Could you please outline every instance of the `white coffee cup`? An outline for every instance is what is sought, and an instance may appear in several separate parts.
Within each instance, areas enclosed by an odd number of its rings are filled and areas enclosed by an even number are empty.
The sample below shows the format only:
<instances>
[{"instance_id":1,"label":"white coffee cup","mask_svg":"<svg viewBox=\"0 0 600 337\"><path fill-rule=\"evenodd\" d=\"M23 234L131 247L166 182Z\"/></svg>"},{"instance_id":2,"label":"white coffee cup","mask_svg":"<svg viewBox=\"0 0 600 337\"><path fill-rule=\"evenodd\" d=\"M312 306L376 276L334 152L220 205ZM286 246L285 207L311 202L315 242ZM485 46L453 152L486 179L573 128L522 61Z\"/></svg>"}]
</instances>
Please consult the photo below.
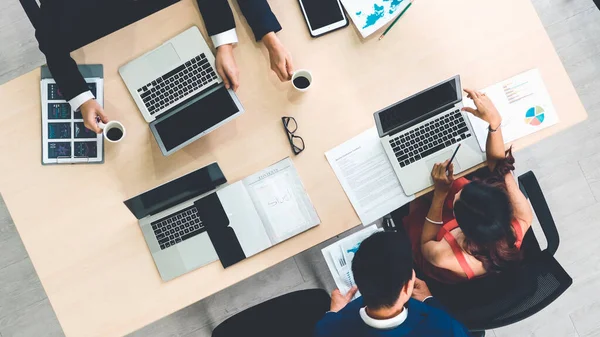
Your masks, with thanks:
<instances>
[{"instance_id":1,"label":"white coffee cup","mask_svg":"<svg viewBox=\"0 0 600 337\"><path fill-rule=\"evenodd\" d=\"M296 90L303 92L307 91L310 87L312 83L313 78L311 72L307 70L303 69L302 69L295 71L292 76L292 84Z\"/></svg>"},{"instance_id":2,"label":"white coffee cup","mask_svg":"<svg viewBox=\"0 0 600 337\"><path fill-rule=\"evenodd\" d=\"M117 121L110 121L106 124L100 121L97 125L103 130L103 134L106 140L110 142L115 143L119 142L125 137L126 133L125 126L124 128L123 124Z\"/></svg>"}]
</instances>

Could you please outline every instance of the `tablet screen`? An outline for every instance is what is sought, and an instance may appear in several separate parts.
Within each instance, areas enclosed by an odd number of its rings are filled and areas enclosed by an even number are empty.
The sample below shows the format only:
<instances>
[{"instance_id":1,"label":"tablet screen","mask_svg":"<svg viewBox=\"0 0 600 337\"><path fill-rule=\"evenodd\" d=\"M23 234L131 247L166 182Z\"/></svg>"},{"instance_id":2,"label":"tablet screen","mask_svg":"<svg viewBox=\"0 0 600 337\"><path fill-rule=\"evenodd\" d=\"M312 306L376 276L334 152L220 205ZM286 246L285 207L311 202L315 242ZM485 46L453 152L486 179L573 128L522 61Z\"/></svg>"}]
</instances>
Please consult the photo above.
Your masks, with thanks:
<instances>
[{"instance_id":1,"label":"tablet screen","mask_svg":"<svg viewBox=\"0 0 600 337\"><path fill-rule=\"evenodd\" d=\"M303 7L308 18L312 30L316 30L332 24L343 20L344 18L339 5L338 0L302 0Z\"/></svg>"},{"instance_id":2,"label":"tablet screen","mask_svg":"<svg viewBox=\"0 0 600 337\"><path fill-rule=\"evenodd\" d=\"M197 136L230 117L236 114L239 110L226 88L222 85L220 88L199 100L171 115L155 123L156 130L166 150L169 151Z\"/></svg>"}]
</instances>

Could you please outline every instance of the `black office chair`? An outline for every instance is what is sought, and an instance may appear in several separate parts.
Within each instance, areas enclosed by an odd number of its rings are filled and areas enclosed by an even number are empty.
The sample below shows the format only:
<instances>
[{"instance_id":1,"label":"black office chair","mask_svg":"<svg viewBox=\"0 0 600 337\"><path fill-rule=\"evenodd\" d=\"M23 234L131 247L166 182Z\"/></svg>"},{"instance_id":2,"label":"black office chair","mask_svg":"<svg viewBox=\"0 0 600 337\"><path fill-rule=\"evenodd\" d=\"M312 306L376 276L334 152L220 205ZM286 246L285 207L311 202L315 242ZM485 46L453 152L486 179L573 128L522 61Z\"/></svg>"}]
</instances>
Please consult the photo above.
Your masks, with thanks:
<instances>
[{"instance_id":1,"label":"black office chair","mask_svg":"<svg viewBox=\"0 0 600 337\"><path fill-rule=\"evenodd\" d=\"M521 190L529 200L538 219L547 241L547 248L542 251L531 227L526 234L522 246L525 256L522 265L513 271L494 275L489 275L483 278L456 285L443 284L431 279L426 280L434 296L440 300L454 317L463 323L472 331L479 332L504 326L520 321L538 312L547 306L560 296L572 283L572 279L553 257L559 246L559 238L557 229L541 189L534 174L530 171L522 175L517 179Z\"/></svg>"},{"instance_id":2,"label":"black office chair","mask_svg":"<svg viewBox=\"0 0 600 337\"><path fill-rule=\"evenodd\" d=\"M330 308L330 297L324 289L308 289L294 292L277 297L243 311L224 321L213 330L211 337L249 336L272 337L304 337L313 335L316 324Z\"/></svg>"}]
</instances>

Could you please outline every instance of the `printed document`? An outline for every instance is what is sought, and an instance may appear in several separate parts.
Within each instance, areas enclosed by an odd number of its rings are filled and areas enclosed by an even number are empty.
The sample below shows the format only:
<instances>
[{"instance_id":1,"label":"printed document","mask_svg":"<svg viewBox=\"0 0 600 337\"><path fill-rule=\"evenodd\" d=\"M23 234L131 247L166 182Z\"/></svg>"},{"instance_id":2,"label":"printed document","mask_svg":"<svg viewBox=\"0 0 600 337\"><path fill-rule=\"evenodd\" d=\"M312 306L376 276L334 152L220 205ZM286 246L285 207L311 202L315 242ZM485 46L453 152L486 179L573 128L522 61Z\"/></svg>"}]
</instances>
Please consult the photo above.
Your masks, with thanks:
<instances>
[{"instance_id":1,"label":"printed document","mask_svg":"<svg viewBox=\"0 0 600 337\"><path fill-rule=\"evenodd\" d=\"M533 69L491 86L482 90L494 103L502 117L502 132L505 143L509 143L515 140L551 126L557 124L559 119L538 69ZM482 150L485 151L489 124L471 114L467 114L474 129L475 134ZM463 101L464 106L475 108L474 102L465 97Z\"/></svg>"},{"instance_id":2,"label":"printed document","mask_svg":"<svg viewBox=\"0 0 600 337\"><path fill-rule=\"evenodd\" d=\"M371 225L349 236L322 249L322 253L328 266L336 285L342 294L346 293L355 285L354 278L351 267L354 256L363 240L367 238L373 234L382 230L375 225ZM358 291L354 298L361 296Z\"/></svg>"},{"instance_id":3,"label":"printed document","mask_svg":"<svg viewBox=\"0 0 600 337\"><path fill-rule=\"evenodd\" d=\"M413 200L415 195L407 196L404 192L380 141L376 128L375 127L366 131L333 149L324 153L353 206L363 225L368 225Z\"/></svg>"}]
</instances>

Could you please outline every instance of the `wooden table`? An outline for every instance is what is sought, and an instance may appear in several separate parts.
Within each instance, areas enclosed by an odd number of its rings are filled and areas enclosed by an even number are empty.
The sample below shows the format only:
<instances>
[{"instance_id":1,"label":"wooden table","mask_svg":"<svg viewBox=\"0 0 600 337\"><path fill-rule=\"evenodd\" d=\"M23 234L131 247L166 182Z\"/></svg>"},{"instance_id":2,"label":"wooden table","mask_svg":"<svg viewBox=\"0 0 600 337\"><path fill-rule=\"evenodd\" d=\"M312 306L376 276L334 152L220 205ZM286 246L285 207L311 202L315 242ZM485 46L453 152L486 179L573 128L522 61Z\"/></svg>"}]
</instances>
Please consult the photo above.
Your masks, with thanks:
<instances>
[{"instance_id":1,"label":"wooden table","mask_svg":"<svg viewBox=\"0 0 600 337\"><path fill-rule=\"evenodd\" d=\"M162 156L146 124L127 91L117 71L119 66L148 51L192 25L204 28L194 0L184 1L74 52L78 63L103 63L105 73L105 110L110 117L124 122L128 131L127 138L119 144L106 144L106 162L102 165L44 166L40 165L40 70L35 70L0 87L0 101L4 107L0 115L0 189L52 305L67 336L117 336L126 334L210 295L359 224L359 220L324 156L325 152L374 125L373 112L432 84L460 73L464 87L481 88L535 67L540 69L561 120L559 124L514 143L517 150L586 119L586 113L529 0L482 1L478 0L418 0L382 42L373 37L362 41L353 26L316 39L310 38L296 0L271 0L271 6L285 29L278 35L293 55L296 68L310 68L314 77L313 87L304 95L293 91L290 83L281 83L269 69L267 52L262 45L255 43L244 20L236 13L240 43L235 52L241 73L239 96L247 112L243 116L169 157ZM304 138L307 148L294 162L322 221L320 226L225 270L216 262L167 283L161 281L136 220L123 204L123 200L217 160L231 183L292 154L280 121L282 115L294 116L299 124L298 134Z\"/></svg>"}]
</instances>

